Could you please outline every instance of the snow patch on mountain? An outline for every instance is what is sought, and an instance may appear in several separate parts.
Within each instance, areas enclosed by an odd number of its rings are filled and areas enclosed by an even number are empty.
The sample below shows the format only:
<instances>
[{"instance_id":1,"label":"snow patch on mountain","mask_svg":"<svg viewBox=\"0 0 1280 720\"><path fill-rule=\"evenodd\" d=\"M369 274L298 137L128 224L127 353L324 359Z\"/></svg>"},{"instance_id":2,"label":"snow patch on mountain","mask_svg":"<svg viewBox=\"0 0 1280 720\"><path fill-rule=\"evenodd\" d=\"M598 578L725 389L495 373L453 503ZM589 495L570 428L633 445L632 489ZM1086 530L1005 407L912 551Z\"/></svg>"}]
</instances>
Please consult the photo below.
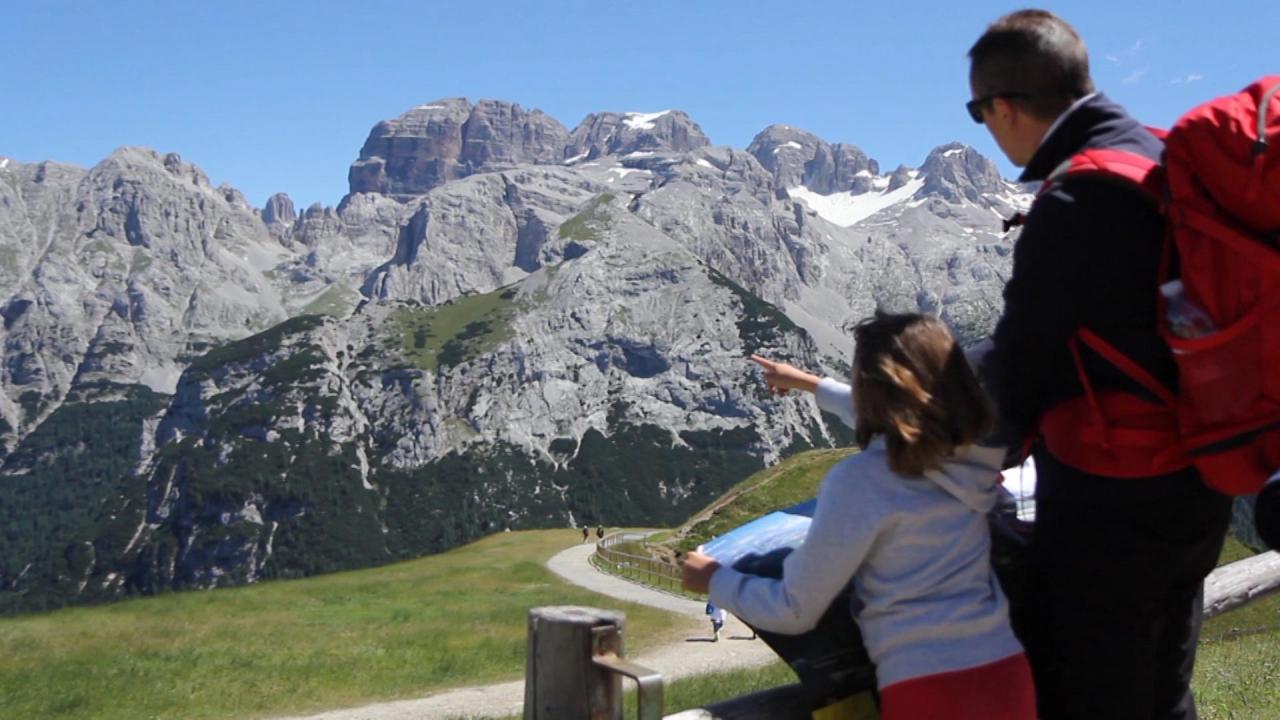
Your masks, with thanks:
<instances>
[{"instance_id":1,"label":"snow patch on mountain","mask_svg":"<svg viewBox=\"0 0 1280 720\"><path fill-rule=\"evenodd\" d=\"M672 111L664 110L654 113L639 113L631 112L625 114L623 122L630 128L634 130L649 130L655 127L653 121L666 115Z\"/></svg>"},{"instance_id":2,"label":"snow patch on mountain","mask_svg":"<svg viewBox=\"0 0 1280 720\"><path fill-rule=\"evenodd\" d=\"M1029 209L1036 196L1034 192L1026 192L1024 188L1014 183L1005 182L1005 185L1008 192L1001 198L1018 207L1025 209Z\"/></svg>"},{"instance_id":3,"label":"snow patch on mountain","mask_svg":"<svg viewBox=\"0 0 1280 720\"><path fill-rule=\"evenodd\" d=\"M624 178L632 174L650 175L652 173L647 170L632 168L614 167L608 169L607 172L612 174L616 174L619 179ZM609 182L613 182L614 178L609 178Z\"/></svg>"},{"instance_id":4,"label":"snow patch on mountain","mask_svg":"<svg viewBox=\"0 0 1280 720\"><path fill-rule=\"evenodd\" d=\"M823 195L811 191L803 186L788 189L787 193L791 198L802 202L824 219L840 227L849 227L891 206L909 199L923 186L924 180L914 179L901 187L889 192L872 192L857 194L848 192Z\"/></svg>"}]
</instances>

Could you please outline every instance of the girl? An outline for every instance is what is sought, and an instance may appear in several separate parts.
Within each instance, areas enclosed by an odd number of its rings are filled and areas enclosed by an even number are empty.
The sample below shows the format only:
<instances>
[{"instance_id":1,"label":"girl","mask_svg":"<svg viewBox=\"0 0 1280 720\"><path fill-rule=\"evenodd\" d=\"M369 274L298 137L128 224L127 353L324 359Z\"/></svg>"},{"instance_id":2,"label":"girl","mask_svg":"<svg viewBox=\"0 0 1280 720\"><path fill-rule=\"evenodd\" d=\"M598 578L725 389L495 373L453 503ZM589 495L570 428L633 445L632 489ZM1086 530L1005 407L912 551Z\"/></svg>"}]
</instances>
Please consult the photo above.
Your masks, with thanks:
<instances>
[{"instance_id":1,"label":"girl","mask_svg":"<svg viewBox=\"0 0 1280 720\"><path fill-rule=\"evenodd\" d=\"M713 630L713 636L712 641L717 643L720 638L720 633L727 619L727 613L723 608L719 608L709 601L706 605L705 612L709 617Z\"/></svg>"},{"instance_id":2,"label":"girl","mask_svg":"<svg viewBox=\"0 0 1280 720\"><path fill-rule=\"evenodd\" d=\"M816 392L820 408L837 414L852 427L863 451L840 462L825 476L805 542L785 559L781 580L742 574L697 551L683 560L684 586L710 595L710 601L760 628L794 635L811 629L851 578L854 592L851 608L877 672L882 720L1035 720L1034 690L1024 651L1010 628L1007 601L989 564L990 539L985 514L993 507L1003 450L976 446L992 425L992 411L960 349L940 320L917 315L878 315L857 325L852 387L758 358L773 393L796 389Z\"/></svg>"}]
</instances>

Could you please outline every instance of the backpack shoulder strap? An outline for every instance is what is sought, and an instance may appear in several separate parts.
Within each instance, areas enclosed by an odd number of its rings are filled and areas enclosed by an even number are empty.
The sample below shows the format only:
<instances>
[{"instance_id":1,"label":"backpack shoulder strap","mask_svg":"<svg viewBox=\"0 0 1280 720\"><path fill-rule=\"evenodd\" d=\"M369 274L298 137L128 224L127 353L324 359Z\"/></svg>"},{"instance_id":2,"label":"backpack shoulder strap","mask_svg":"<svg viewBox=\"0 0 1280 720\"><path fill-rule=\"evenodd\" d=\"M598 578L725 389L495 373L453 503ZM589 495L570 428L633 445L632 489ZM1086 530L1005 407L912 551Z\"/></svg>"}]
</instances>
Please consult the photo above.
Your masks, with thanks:
<instances>
[{"instance_id":1,"label":"backpack shoulder strap","mask_svg":"<svg viewBox=\"0 0 1280 720\"><path fill-rule=\"evenodd\" d=\"M1070 178L1081 178L1086 177L1114 181L1137 189L1156 203L1158 207L1163 207L1166 201L1166 192L1163 166L1157 161L1135 153L1123 150L1102 148L1098 149L1088 149L1074 155L1060 165L1050 174L1041 188L1039 194L1045 193L1052 185Z\"/></svg>"},{"instance_id":2,"label":"backpack shoulder strap","mask_svg":"<svg viewBox=\"0 0 1280 720\"><path fill-rule=\"evenodd\" d=\"M1046 194L1057 184L1069 179L1080 178L1094 178L1134 189L1152 201L1163 212L1168 203L1168 194L1164 168L1161 163L1136 153L1123 150L1101 148L1085 150L1070 157L1051 172L1036 193L1037 198ZM1020 212L1003 222L1003 233L1026 222L1026 214ZM1160 138L1164 138L1164 131L1150 130Z\"/></svg>"}]
</instances>

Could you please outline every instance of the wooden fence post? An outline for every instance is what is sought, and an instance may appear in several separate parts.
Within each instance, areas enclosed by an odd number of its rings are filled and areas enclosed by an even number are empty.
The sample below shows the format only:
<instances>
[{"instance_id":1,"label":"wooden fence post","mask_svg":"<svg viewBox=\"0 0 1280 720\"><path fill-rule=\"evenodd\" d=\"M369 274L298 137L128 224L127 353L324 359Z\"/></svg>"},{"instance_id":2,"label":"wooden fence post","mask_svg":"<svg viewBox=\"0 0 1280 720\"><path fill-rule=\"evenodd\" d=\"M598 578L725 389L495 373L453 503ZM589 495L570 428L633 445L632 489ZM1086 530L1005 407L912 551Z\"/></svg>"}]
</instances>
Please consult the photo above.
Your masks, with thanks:
<instances>
[{"instance_id":1,"label":"wooden fence post","mask_svg":"<svg viewBox=\"0 0 1280 720\"><path fill-rule=\"evenodd\" d=\"M531 609L529 614L524 711L523 720L622 720L621 674L636 679L639 689L640 720L659 720L662 716L662 683L660 675L623 659L625 616L622 612L575 606L555 606Z\"/></svg>"}]
</instances>

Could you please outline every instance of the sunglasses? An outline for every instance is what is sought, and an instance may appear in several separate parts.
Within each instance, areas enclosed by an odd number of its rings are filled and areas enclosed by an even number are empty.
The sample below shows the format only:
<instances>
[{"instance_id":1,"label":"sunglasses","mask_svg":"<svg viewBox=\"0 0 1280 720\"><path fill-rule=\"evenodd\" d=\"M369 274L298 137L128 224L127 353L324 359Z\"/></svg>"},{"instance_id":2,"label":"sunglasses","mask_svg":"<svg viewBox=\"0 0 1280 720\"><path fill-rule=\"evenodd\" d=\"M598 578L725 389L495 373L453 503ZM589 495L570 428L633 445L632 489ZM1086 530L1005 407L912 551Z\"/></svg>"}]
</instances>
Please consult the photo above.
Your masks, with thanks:
<instances>
[{"instance_id":1,"label":"sunglasses","mask_svg":"<svg viewBox=\"0 0 1280 720\"><path fill-rule=\"evenodd\" d=\"M1002 92L986 95L966 102L965 107L974 122L980 124L984 124L983 108L996 99L1023 99L1032 97L1031 93L1019 92Z\"/></svg>"}]
</instances>

